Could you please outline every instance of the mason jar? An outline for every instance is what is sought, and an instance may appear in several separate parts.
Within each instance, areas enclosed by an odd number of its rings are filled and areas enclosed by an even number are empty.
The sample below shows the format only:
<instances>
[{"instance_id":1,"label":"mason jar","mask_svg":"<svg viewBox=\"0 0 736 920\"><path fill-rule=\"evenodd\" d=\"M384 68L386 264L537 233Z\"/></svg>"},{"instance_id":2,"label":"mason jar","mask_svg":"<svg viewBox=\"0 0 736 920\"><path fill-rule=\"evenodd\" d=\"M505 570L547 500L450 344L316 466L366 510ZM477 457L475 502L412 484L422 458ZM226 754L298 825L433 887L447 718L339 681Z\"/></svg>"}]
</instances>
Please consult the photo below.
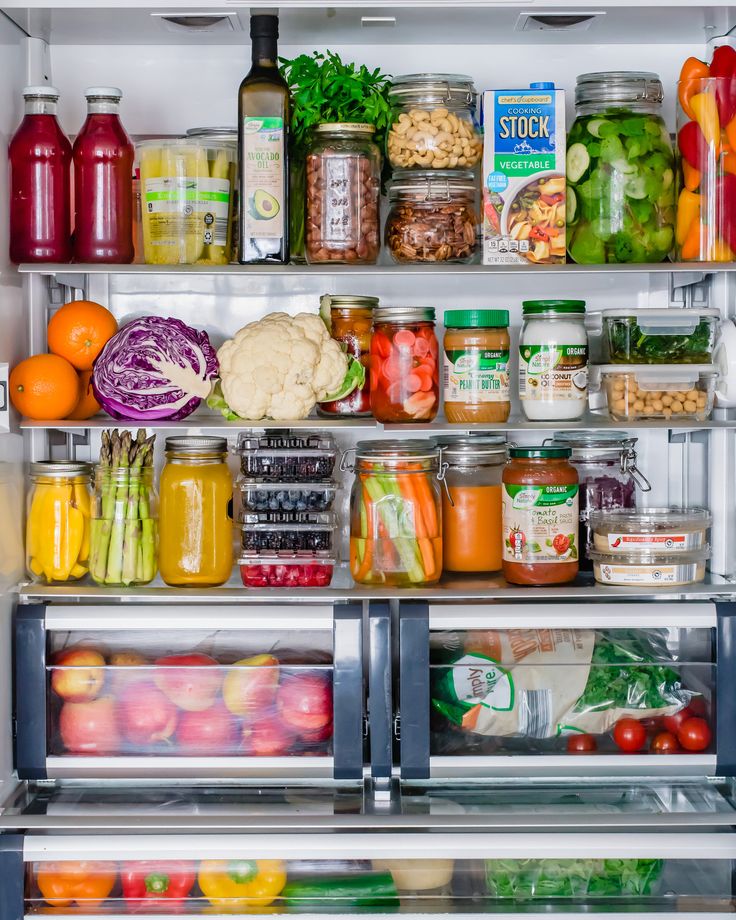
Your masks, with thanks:
<instances>
[{"instance_id":1,"label":"mason jar","mask_svg":"<svg viewBox=\"0 0 736 920\"><path fill-rule=\"evenodd\" d=\"M477 92L471 77L457 74L423 73L395 77L388 95L395 114L395 119L387 135L387 152L392 167L399 169L463 169L476 167L482 158L483 142L476 118Z\"/></svg>"},{"instance_id":2,"label":"mason jar","mask_svg":"<svg viewBox=\"0 0 736 920\"><path fill-rule=\"evenodd\" d=\"M668 257L675 241L675 184L674 159L670 136L661 114L663 95L662 83L657 74L645 72L584 73L578 77L575 96L577 116L569 132L567 152L567 243L569 255L578 264L661 262Z\"/></svg>"},{"instance_id":3,"label":"mason jar","mask_svg":"<svg viewBox=\"0 0 736 920\"><path fill-rule=\"evenodd\" d=\"M361 123L332 123L317 125L306 159L306 258L308 263L324 263L375 264L380 250L379 226L381 152L373 140L375 126Z\"/></svg>"},{"instance_id":4,"label":"mason jar","mask_svg":"<svg viewBox=\"0 0 736 920\"><path fill-rule=\"evenodd\" d=\"M88 463L41 461L30 465L30 487L27 499L26 566L32 581L53 584L79 580L89 572L91 495L90 480L92 468Z\"/></svg>"},{"instance_id":5,"label":"mason jar","mask_svg":"<svg viewBox=\"0 0 736 920\"><path fill-rule=\"evenodd\" d=\"M341 344L348 354L359 360L367 368L369 366L373 319L373 312L379 302L378 298L361 295L325 295L325 300L329 306L331 329L331 337ZM356 389L347 396L336 401L319 403L317 407L318 415L326 417L361 417L370 416L370 379L368 373L363 387Z\"/></svg>"},{"instance_id":6,"label":"mason jar","mask_svg":"<svg viewBox=\"0 0 736 920\"><path fill-rule=\"evenodd\" d=\"M451 572L499 572L502 567L503 542L502 519L502 476L507 457L507 447L505 436L451 435L435 439L442 462L446 464L445 479L447 487L442 494L443 570Z\"/></svg>"},{"instance_id":7,"label":"mason jar","mask_svg":"<svg viewBox=\"0 0 736 920\"><path fill-rule=\"evenodd\" d=\"M588 546L592 544L592 534L589 524L591 511L611 511L619 509L634 509L636 505L636 491L649 492L652 486L636 465L637 455L635 449L637 438L629 436L626 431L568 432L554 432L551 445L571 449L570 463L577 469L579 480L579 515L578 546L580 550L580 570L591 571L593 567L588 555Z\"/></svg>"},{"instance_id":8,"label":"mason jar","mask_svg":"<svg viewBox=\"0 0 736 920\"><path fill-rule=\"evenodd\" d=\"M388 184L389 212L384 231L385 242L393 261L406 264L446 262L471 263L478 252L478 229L479 221L477 205L478 187L474 174L467 170L445 171L419 171L397 170Z\"/></svg>"},{"instance_id":9,"label":"mason jar","mask_svg":"<svg viewBox=\"0 0 736 920\"><path fill-rule=\"evenodd\" d=\"M355 472L350 505L350 566L352 577L358 584L406 587L432 584L438 581L442 572L442 509L440 495L442 473L439 448L430 441L414 440L372 440L358 442L355 449L342 455L341 469ZM350 462L350 454L354 454L354 463Z\"/></svg>"}]
</instances>

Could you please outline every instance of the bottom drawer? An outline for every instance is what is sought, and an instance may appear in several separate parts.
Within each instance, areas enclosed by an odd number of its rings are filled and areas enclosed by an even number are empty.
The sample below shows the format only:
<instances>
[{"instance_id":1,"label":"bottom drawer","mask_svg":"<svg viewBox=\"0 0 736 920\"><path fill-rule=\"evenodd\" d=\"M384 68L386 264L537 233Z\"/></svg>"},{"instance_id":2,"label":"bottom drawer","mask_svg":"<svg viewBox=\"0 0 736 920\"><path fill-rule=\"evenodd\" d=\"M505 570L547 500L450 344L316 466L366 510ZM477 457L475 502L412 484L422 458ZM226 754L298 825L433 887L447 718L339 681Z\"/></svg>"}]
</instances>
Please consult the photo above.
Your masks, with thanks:
<instances>
[{"instance_id":1,"label":"bottom drawer","mask_svg":"<svg viewBox=\"0 0 736 920\"><path fill-rule=\"evenodd\" d=\"M733 911L732 880L736 859L736 839L730 829L705 828L681 833L653 833L610 830L604 833L389 833L107 836L28 835L0 837L0 877L3 881L0 909L1 920L16 920L36 914L108 916L204 914L387 914L556 912L681 914L690 912L727 913Z\"/></svg>"}]
</instances>

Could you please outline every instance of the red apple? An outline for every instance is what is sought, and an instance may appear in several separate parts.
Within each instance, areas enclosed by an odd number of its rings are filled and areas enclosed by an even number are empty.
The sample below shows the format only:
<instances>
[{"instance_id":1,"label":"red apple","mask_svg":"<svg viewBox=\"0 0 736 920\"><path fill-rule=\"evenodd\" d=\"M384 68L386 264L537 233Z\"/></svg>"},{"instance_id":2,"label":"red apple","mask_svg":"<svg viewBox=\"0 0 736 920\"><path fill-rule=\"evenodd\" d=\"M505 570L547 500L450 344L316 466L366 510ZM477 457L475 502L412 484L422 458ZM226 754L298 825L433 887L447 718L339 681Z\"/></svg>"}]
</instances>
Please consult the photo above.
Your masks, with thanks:
<instances>
[{"instance_id":1,"label":"red apple","mask_svg":"<svg viewBox=\"0 0 736 920\"><path fill-rule=\"evenodd\" d=\"M331 685L329 681L315 674L304 674L289 677L283 681L277 692L277 708L282 721L301 735L321 729L331 722L333 710Z\"/></svg>"},{"instance_id":2,"label":"red apple","mask_svg":"<svg viewBox=\"0 0 736 920\"><path fill-rule=\"evenodd\" d=\"M234 753L237 746L236 718L219 702L208 710L200 712L186 712L181 717L176 735L179 753L191 756L226 755Z\"/></svg>"},{"instance_id":3,"label":"red apple","mask_svg":"<svg viewBox=\"0 0 736 920\"><path fill-rule=\"evenodd\" d=\"M286 754L292 746L295 736L293 731L288 726L281 724L275 717L268 717L255 722L247 723L244 727L243 731L244 753L253 756L280 756Z\"/></svg>"},{"instance_id":4,"label":"red apple","mask_svg":"<svg viewBox=\"0 0 736 920\"><path fill-rule=\"evenodd\" d=\"M208 709L213 705L222 685L223 675L217 662L209 656L197 652L183 655L172 655L160 658L155 663L157 667L154 678L157 686L177 706L187 711L202 711Z\"/></svg>"},{"instance_id":5,"label":"red apple","mask_svg":"<svg viewBox=\"0 0 736 920\"><path fill-rule=\"evenodd\" d=\"M145 746L169 739L176 730L178 715L176 707L151 681L139 681L130 684L124 689L119 699L119 717L123 733L127 741L134 745Z\"/></svg>"},{"instance_id":6,"label":"red apple","mask_svg":"<svg viewBox=\"0 0 736 920\"><path fill-rule=\"evenodd\" d=\"M116 705L112 697L106 696L90 702L66 702L62 707L59 718L59 728L63 745L69 753L99 755L111 755L120 753L121 741L117 723Z\"/></svg>"},{"instance_id":7,"label":"red apple","mask_svg":"<svg viewBox=\"0 0 736 920\"><path fill-rule=\"evenodd\" d=\"M65 649L54 657L51 684L53 691L65 701L74 702L87 702L95 699L101 691L104 684L105 674L104 670L105 659L97 650L81 647Z\"/></svg>"},{"instance_id":8,"label":"red apple","mask_svg":"<svg viewBox=\"0 0 736 920\"><path fill-rule=\"evenodd\" d=\"M327 723L321 729L317 729L313 731L305 731L300 733L300 737L303 742L309 744L315 744L324 742L332 738L334 729L332 719Z\"/></svg>"},{"instance_id":9,"label":"red apple","mask_svg":"<svg viewBox=\"0 0 736 920\"><path fill-rule=\"evenodd\" d=\"M246 718L260 718L266 709L272 707L279 679L279 660L269 654L262 654L240 660L228 667L223 686L223 700L228 709L235 715Z\"/></svg>"}]
</instances>

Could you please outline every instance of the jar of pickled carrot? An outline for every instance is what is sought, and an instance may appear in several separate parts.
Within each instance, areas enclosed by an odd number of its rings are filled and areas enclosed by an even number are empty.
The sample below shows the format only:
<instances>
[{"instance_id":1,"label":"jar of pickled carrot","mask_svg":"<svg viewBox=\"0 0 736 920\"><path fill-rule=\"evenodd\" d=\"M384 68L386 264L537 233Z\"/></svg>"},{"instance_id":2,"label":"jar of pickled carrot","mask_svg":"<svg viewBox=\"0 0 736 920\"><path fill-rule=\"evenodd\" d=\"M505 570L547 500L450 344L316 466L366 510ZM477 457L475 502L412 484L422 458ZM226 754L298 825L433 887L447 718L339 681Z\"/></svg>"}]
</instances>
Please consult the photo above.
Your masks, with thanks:
<instances>
[{"instance_id":1,"label":"jar of pickled carrot","mask_svg":"<svg viewBox=\"0 0 736 920\"><path fill-rule=\"evenodd\" d=\"M506 439L502 436L449 436L436 439L442 461L448 465L445 474L447 489L442 492L443 570L449 572L497 572L501 570L503 542L502 525L502 475L507 455Z\"/></svg>"},{"instance_id":2,"label":"jar of pickled carrot","mask_svg":"<svg viewBox=\"0 0 736 920\"><path fill-rule=\"evenodd\" d=\"M355 477L351 497L350 563L352 578L359 584L407 587L438 582L442 571L442 513L440 497L442 473L439 450L432 442L419 440L358 441L353 465L349 461L350 450L343 457L341 468L354 471Z\"/></svg>"},{"instance_id":3,"label":"jar of pickled carrot","mask_svg":"<svg viewBox=\"0 0 736 920\"><path fill-rule=\"evenodd\" d=\"M378 298L359 295L324 295L323 302L329 307L331 336L343 346L348 354L359 360L368 368L370 360L370 348L374 310L378 305ZM363 387L355 389L347 396L339 400L317 404L317 411L320 416L329 417L353 417L370 416L370 380L368 376Z\"/></svg>"},{"instance_id":4,"label":"jar of pickled carrot","mask_svg":"<svg viewBox=\"0 0 736 920\"><path fill-rule=\"evenodd\" d=\"M166 439L166 463L161 473L160 486L159 563L161 578L171 586L217 586L228 580L233 568L232 477L227 465L227 440L215 437L173 437Z\"/></svg>"},{"instance_id":5,"label":"jar of pickled carrot","mask_svg":"<svg viewBox=\"0 0 736 920\"><path fill-rule=\"evenodd\" d=\"M370 369L371 411L376 419L384 423L431 421L437 414L439 403L438 343L435 332L435 310L427 307L382 307L374 311L374 330L371 342Z\"/></svg>"},{"instance_id":6,"label":"jar of pickled carrot","mask_svg":"<svg viewBox=\"0 0 736 920\"><path fill-rule=\"evenodd\" d=\"M502 509L503 537L503 572L506 580L513 584L542 586L570 582L577 576L579 567L578 526L579 507L577 471L570 462L571 449L566 447L511 447L509 451L509 459L503 472Z\"/></svg>"}]
</instances>

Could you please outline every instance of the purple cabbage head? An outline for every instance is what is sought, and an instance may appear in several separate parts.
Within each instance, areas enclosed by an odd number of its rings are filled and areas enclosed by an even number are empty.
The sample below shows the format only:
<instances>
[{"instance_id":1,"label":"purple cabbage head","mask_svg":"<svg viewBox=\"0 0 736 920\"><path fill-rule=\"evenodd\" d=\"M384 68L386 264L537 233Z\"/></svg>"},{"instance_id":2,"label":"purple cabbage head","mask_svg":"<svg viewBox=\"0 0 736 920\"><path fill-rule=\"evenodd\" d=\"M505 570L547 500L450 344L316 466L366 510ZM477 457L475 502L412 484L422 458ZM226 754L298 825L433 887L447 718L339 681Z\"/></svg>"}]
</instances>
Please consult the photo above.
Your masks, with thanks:
<instances>
[{"instance_id":1,"label":"purple cabbage head","mask_svg":"<svg viewBox=\"0 0 736 920\"><path fill-rule=\"evenodd\" d=\"M116 419L142 421L182 419L190 415L210 392L212 380L218 373L217 357L206 332L193 329L178 319L146 316L126 324L108 341L94 363L92 378L93 391L102 408Z\"/></svg>"}]
</instances>

